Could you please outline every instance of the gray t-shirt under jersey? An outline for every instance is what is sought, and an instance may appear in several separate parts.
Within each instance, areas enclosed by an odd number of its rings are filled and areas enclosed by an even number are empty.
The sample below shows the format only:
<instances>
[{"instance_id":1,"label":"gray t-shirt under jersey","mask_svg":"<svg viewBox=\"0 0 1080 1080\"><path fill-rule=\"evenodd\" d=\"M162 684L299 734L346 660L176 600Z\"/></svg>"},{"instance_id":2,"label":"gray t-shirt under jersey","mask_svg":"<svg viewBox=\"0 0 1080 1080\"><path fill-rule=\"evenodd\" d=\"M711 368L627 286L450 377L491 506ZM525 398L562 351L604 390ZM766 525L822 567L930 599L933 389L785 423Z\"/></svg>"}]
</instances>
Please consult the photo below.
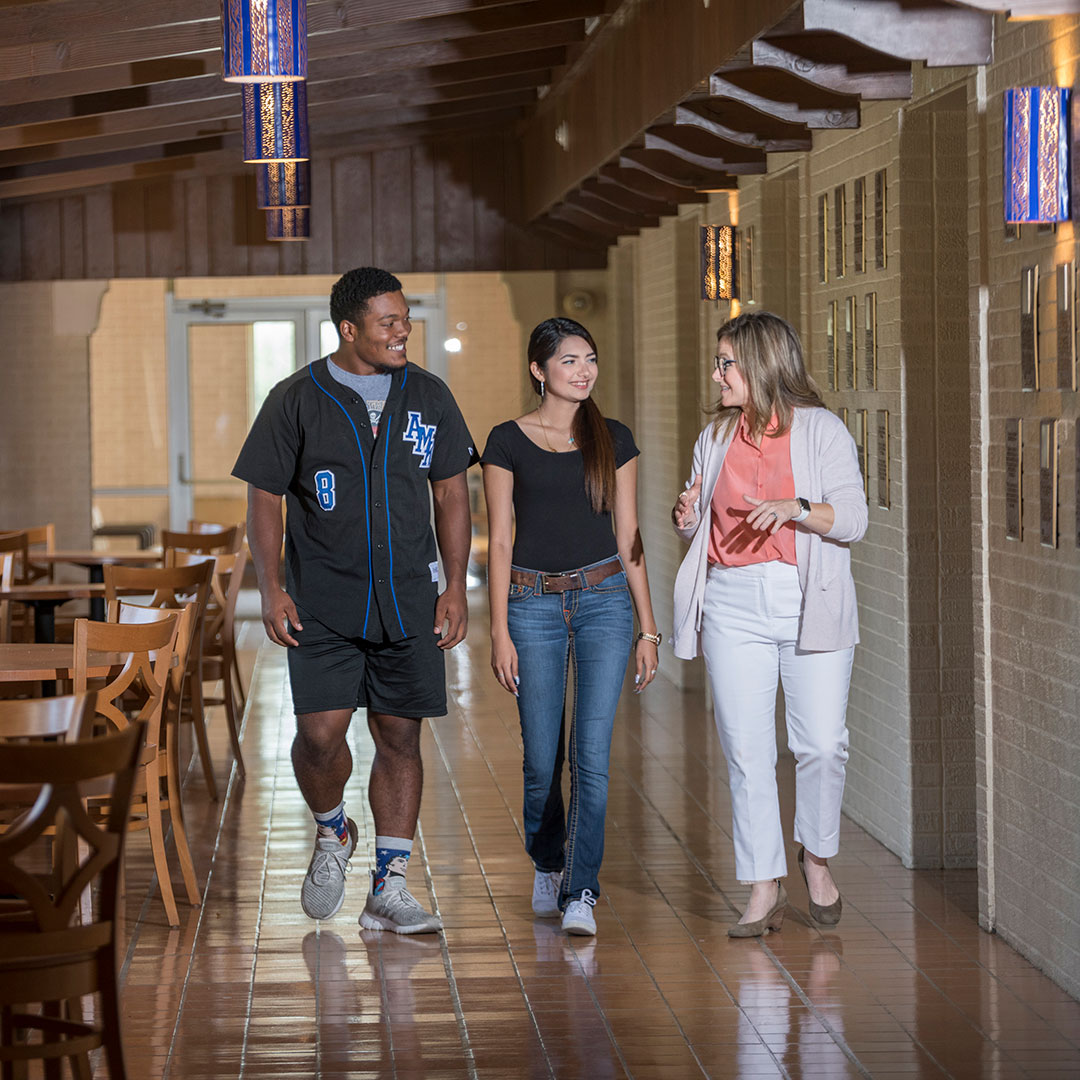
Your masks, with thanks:
<instances>
[{"instance_id":1,"label":"gray t-shirt under jersey","mask_svg":"<svg viewBox=\"0 0 1080 1080\"><path fill-rule=\"evenodd\" d=\"M363 376L344 370L328 357L328 371L334 380L356 392L364 401L368 410L373 436L377 436L380 420L391 385L392 377L390 373Z\"/></svg>"}]
</instances>

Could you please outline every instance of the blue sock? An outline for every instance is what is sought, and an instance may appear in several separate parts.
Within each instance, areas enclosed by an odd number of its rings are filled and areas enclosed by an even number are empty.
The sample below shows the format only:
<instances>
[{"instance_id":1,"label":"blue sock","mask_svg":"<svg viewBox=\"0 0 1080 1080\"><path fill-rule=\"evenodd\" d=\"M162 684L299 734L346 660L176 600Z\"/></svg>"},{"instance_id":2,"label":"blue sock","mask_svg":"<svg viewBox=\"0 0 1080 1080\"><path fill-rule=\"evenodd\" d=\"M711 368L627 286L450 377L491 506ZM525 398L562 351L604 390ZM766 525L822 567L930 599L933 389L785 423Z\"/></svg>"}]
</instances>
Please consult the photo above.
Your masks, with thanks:
<instances>
[{"instance_id":1,"label":"blue sock","mask_svg":"<svg viewBox=\"0 0 1080 1080\"><path fill-rule=\"evenodd\" d=\"M318 827L318 836L323 837L335 836L343 846L349 844L349 837L348 820L345 813L345 804L343 800L334 810L324 813L312 813Z\"/></svg>"},{"instance_id":2,"label":"blue sock","mask_svg":"<svg viewBox=\"0 0 1080 1080\"><path fill-rule=\"evenodd\" d=\"M413 842L406 838L386 836L376 836L376 869L373 893L377 895L383 890L387 876L405 876Z\"/></svg>"}]
</instances>

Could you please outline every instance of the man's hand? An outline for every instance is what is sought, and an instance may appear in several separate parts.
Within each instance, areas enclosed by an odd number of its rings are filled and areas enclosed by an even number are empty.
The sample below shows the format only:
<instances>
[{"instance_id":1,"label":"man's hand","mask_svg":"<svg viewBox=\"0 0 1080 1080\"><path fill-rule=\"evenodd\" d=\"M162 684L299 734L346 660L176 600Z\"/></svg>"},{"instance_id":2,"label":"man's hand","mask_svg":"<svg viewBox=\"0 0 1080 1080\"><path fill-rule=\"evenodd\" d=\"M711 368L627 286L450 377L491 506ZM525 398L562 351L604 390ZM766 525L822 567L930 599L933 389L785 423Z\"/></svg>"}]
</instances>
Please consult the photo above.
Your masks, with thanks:
<instances>
[{"instance_id":1,"label":"man's hand","mask_svg":"<svg viewBox=\"0 0 1080 1080\"><path fill-rule=\"evenodd\" d=\"M465 639L467 630L468 614L465 585L449 585L438 597L435 605L434 632L442 635L437 647L445 650L451 649ZM446 631L442 632L445 623Z\"/></svg>"},{"instance_id":2,"label":"man's hand","mask_svg":"<svg viewBox=\"0 0 1080 1080\"><path fill-rule=\"evenodd\" d=\"M270 641L282 646L298 646L299 642L289 633L289 628L303 630L293 601L283 589L277 588L261 594L263 623Z\"/></svg>"}]
</instances>

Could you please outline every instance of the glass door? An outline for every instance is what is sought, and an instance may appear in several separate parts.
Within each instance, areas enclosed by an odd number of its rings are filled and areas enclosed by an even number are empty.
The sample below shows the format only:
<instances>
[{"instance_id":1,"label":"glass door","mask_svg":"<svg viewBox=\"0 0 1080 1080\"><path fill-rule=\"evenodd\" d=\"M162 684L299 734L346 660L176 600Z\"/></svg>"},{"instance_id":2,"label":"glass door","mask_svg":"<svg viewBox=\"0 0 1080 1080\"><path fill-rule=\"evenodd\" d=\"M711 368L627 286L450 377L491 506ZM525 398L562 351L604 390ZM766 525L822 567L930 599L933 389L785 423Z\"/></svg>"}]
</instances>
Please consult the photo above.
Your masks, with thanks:
<instances>
[{"instance_id":1,"label":"glass door","mask_svg":"<svg viewBox=\"0 0 1080 1080\"><path fill-rule=\"evenodd\" d=\"M168 308L169 447L171 466L169 490L169 528L185 530L190 520L231 522L244 520L246 512L246 484L231 477L230 472L249 429L270 388L299 367L336 350L339 340L332 322L326 316L326 298L311 298L193 302L170 297ZM410 361L443 375L437 358L428 356L428 348L441 326L441 309L427 299L409 298L413 321L409 352Z\"/></svg>"}]
</instances>

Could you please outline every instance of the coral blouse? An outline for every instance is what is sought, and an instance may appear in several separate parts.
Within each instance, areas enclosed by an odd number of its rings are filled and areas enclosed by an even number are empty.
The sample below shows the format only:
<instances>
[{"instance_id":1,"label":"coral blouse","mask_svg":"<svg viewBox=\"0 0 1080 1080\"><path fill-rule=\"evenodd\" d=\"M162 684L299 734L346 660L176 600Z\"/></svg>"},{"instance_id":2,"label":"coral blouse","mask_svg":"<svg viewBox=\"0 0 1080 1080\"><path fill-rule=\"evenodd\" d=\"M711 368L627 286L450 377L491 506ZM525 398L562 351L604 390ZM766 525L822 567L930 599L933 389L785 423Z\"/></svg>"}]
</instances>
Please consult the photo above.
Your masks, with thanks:
<instances>
[{"instance_id":1,"label":"coral blouse","mask_svg":"<svg viewBox=\"0 0 1080 1080\"><path fill-rule=\"evenodd\" d=\"M744 416L740 416L738 426L724 459L712 498L708 562L731 567L778 560L796 566L795 525L788 521L774 535L748 527L745 520L754 507L743 499L744 494L762 500L795 499L795 486L790 459L790 428L782 436L770 437L766 432L759 447L754 444Z\"/></svg>"}]
</instances>

